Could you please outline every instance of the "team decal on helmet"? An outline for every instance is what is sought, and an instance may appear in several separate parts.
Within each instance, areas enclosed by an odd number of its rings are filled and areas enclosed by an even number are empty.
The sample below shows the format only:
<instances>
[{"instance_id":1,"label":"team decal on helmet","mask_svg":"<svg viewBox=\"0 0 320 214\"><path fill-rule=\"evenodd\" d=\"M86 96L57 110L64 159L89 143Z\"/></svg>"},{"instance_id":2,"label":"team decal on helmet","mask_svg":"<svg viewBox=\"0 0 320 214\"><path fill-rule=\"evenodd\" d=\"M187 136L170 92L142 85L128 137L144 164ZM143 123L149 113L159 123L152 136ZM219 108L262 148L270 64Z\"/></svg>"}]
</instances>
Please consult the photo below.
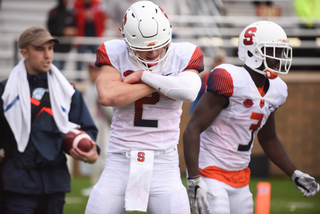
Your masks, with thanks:
<instances>
[{"instance_id":1,"label":"team decal on helmet","mask_svg":"<svg viewBox=\"0 0 320 214\"><path fill-rule=\"evenodd\" d=\"M285 32L279 25L270 21L259 21L249 25L240 33L238 45L238 55L241 60L249 67L253 70L261 74L265 75L268 79L273 79L277 77L279 73L282 74L287 74L291 66L292 60L292 48L291 48ZM276 63L270 63L273 59Z\"/></svg>"}]
</instances>

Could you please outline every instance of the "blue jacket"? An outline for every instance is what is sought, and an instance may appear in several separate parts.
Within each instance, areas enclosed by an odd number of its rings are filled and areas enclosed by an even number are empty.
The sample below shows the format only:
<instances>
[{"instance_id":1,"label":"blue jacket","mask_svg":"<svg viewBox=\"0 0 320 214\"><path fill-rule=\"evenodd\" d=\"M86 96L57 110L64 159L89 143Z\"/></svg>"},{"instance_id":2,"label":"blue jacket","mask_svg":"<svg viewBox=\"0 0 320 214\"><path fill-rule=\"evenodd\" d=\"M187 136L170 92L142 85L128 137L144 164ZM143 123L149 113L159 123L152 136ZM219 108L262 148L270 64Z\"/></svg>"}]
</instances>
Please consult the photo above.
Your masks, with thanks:
<instances>
[{"instance_id":1,"label":"blue jacket","mask_svg":"<svg viewBox=\"0 0 320 214\"><path fill-rule=\"evenodd\" d=\"M61 192L70 192L71 188L70 175L67 167L66 158L66 154L62 151L61 146L64 134L59 131L52 116L48 111L44 111L35 117L32 123L30 136L27 147L23 153L19 152L12 132L4 115L3 104L3 100L0 99L0 147L5 149L6 155L1 167L0 174L3 184L4 190L28 194L47 194ZM86 131L92 138L95 142L98 131L94 123L84 102L81 92L75 88L75 92L72 98L71 106L69 114L69 120L80 125L82 130ZM28 74L28 78L31 97L35 89L40 91L48 88L47 81L47 73L36 76ZM1 97L4 91L5 79L0 86L0 97ZM36 105L31 103L31 112L35 109ZM50 108L50 100L48 104Z\"/></svg>"}]
</instances>

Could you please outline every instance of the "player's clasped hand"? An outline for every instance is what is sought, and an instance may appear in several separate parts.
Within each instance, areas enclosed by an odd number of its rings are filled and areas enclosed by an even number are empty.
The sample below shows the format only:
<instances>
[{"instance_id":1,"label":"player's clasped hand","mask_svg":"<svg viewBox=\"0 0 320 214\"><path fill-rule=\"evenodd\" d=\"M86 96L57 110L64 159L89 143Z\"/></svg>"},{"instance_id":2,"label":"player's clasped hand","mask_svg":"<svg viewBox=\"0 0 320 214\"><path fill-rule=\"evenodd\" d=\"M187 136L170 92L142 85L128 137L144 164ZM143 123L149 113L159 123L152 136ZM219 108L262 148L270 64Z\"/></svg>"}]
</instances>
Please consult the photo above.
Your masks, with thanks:
<instances>
[{"instance_id":1,"label":"player's clasped hand","mask_svg":"<svg viewBox=\"0 0 320 214\"><path fill-rule=\"evenodd\" d=\"M188 178L187 182L188 190L189 200L191 211L195 211L196 214L205 214L204 208L203 205L204 205L208 213L211 213L211 211L209 203L207 199L207 194L209 194L216 197L217 195L212 192L209 188L206 183L204 183L200 176L196 178Z\"/></svg>"},{"instance_id":2,"label":"player's clasped hand","mask_svg":"<svg viewBox=\"0 0 320 214\"><path fill-rule=\"evenodd\" d=\"M295 170L292 176L292 179L295 184L296 187L302 192L304 197L310 197L315 195L320 189L319 184L315 181L314 177L312 177L308 174L304 173L299 170Z\"/></svg>"},{"instance_id":3,"label":"player's clasped hand","mask_svg":"<svg viewBox=\"0 0 320 214\"><path fill-rule=\"evenodd\" d=\"M136 83L140 83L141 81L141 77L144 71L145 70L141 70L134 72L124 78L123 81L125 83L132 84Z\"/></svg>"}]
</instances>

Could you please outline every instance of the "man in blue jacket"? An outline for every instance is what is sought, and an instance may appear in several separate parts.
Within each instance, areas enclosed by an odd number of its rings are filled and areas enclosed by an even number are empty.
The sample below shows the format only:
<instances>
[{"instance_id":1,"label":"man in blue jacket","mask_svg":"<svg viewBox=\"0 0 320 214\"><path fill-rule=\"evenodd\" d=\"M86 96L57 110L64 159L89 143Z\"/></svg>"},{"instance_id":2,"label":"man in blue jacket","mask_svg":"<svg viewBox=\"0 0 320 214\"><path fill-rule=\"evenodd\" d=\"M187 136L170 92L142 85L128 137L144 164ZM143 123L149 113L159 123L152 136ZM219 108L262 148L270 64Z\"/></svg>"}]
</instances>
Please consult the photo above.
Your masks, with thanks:
<instances>
[{"instance_id":1,"label":"man in blue jacket","mask_svg":"<svg viewBox=\"0 0 320 214\"><path fill-rule=\"evenodd\" d=\"M20 52L24 58L12 70L8 79L0 83L0 151L0 165L1 201L2 209L0 213L33 214L62 214L65 200L65 193L70 191L70 176L66 162L66 156L62 149L63 135L69 131L76 128L83 130L91 136L92 149L88 152L83 152L78 149L72 148L69 153L74 159L92 163L97 160L99 148L95 144L97 129L87 109L80 91L73 87L52 63L54 44L59 42L47 30L41 27L32 27L25 30L20 36L19 41Z\"/></svg>"}]
</instances>

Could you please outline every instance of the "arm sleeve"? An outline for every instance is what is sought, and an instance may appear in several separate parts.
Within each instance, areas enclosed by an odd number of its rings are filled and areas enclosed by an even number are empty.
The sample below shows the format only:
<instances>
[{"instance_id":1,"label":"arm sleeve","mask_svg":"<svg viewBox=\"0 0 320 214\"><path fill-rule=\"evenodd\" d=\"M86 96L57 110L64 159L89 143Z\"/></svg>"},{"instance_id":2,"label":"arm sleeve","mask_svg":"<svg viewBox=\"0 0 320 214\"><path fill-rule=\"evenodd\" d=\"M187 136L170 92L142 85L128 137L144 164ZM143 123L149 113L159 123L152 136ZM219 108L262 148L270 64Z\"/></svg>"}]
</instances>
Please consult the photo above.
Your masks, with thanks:
<instances>
[{"instance_id":1,"label":"arm sleeve","mask_svg":"<svg viewBox=\"0 0 320 214\"><path fill-rule=\"evenodd\" d=\"M182 72L176 76L165 76L153 74L148 71L144 71L141 78L143 82L150 86L154 88L164 95L176 100L191 102L195 100L201 87L201 80L198 74L194 72L190 71L186 71Z\"/></svg>"}]
</instances>

